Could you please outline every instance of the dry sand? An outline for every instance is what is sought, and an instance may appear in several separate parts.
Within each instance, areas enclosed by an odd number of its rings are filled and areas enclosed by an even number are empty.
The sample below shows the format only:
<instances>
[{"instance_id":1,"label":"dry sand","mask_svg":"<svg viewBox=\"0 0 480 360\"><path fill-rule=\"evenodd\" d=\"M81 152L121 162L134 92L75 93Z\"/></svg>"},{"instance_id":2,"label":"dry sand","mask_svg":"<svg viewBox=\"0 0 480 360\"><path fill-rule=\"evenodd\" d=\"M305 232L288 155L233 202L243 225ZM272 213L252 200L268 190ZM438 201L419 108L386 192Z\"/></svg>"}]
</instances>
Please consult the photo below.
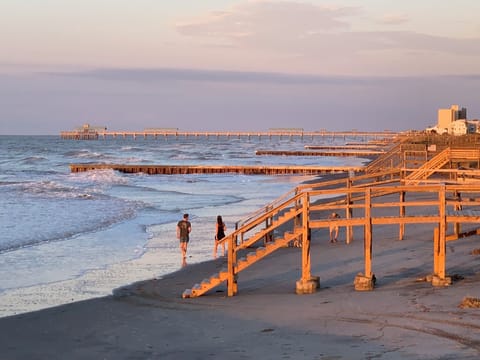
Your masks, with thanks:
<instances>
[{"instance_id":1,"label":"dry sand","mask_svg":"<svg viewBox=\"0 0 480 360\"><path fill-rule=\"evenodd\" d=\"M377 279L376 289L368 292L355 291L353 285L355 275L364 270L362 229L355 228L353 242L348 245L343 241L330 245L327 229L313 231L311 253L312 275L320 276L320 287L314 295L295 295L295 283L301 276L301 248L284 248L240 273L238 280L239 292L235 297L226 297L226 286L222 285L201 298L181 299L182 292L225 266L225 258L188 266L177 272L158 279L152 279L116 289L114 295L0 319L1 360L43 359L357 359L480 359L480 309L458 307L465 297L480 298L480 255L472 254L472 250L480 248L479 235L447 243L447 273L457 279L451 286L438 288L421 279L433 272L433 234L432 225L406 225L405 240L398 241L398 225L373 227L373 258L372 267ZM345 229L340 228L340 239L345 240Z\"/></svg>"}]
</instances>

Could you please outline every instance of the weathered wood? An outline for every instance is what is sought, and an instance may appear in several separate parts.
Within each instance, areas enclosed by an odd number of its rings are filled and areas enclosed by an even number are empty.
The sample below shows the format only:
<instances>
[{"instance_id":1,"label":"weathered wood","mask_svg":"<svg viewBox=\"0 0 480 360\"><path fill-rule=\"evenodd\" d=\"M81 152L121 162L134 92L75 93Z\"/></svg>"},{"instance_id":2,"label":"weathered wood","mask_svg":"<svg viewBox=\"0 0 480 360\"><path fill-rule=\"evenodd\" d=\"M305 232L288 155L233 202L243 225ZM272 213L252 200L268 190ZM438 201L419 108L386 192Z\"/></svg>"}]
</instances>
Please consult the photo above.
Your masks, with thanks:
<instances>
[{"instance_id":1,"label":"weathered wood","mask_svg":"<svg viewBox=\"0 0 480 360\"><path fill-rule=\"evenodd\" d=\"M440 259L438 255L440 251L439 249L440 245L440 236L439 227L435 227L434 229L433 240L433 275L438 274L440 265L439 264Z\"/></svg>"},{"instance_id":2,"label":"weathered wood","mask_svg":"<svg viewBox=\"0 0 480 360\"><path fill-rule=\"evenodd\" d=\"M446 275L445 271L446 251L446 232L447 228L446 213L446 203L445 198L446 194L445 185L441 185L439 193L439 216L440 220L439 225L439 242L437 252L437 256L439 257L438 268L438 272L434 275L436 275L442 280L444 280Z\"/></svg>"},{"instance_id":3,"label":"weathered wood","mask_svg":"<svg viewBox=\"0 0 480 360\"><path fill-rule=\"evenodd\" d=\"M365 225L364 251L365 263L365 271L364 276L368 278L372 277L371 263L372 259L372 232L371 209L371 188L365 189L365 216L366 220Z\"/></svg>"},{"instance_id":4,"label":"weathered wood","mask_svg":"<svg viewBox=\"0 0 480 360\"><path fill-rule=\"evenodd\" d=\"M375 157L384 152L382 151L374 151L370 150L354 151L353 150L349 151L297 151L275 150L258 150L254 153L259 156L265 155L280 156L312 156L335 157Z\"/></svg>"},{"instance_id":5,"label":"weathered wood","mask_svg":"<svg viewBox=\"0 0 480 360\"><path fill-rule=\"evenodd\" d=\"M123 164L94 164L87 163L83 164L70 164L70 169L72 173L99 170L107 170L109 169L125 173L143 173L151 175L170 175L193 174L220 174L233 173L251 175L284 175L295 174L308 175L350 172L350 171L357 172L361 171L362 167L352 167L306 166L252 166L192 165L145 165Z\"/></svg>"},{"instance_id":6,"label":"weathered wood","mask_svg":"<svg viewBox=\"0 0 480 360\"><path fill-rule=\"evenodd\" d=\"M405 215L405 207L403 204L405 201L405 192L403 191L401 192L400 193L400 200L399 215L400 217L404 217ZM399 240L403 240L405 231L405 225L406 224L402 223L400 224L399 225Z\"/></svg>"},{"instance_id":7,"label":"weathered wood","mask_svg":"<svg viewBox=\"0 0 480 360\"><path fill-rule=\"evenodd\" d=\"M307 192L302 199L302 234L302 281L311 281L311 271L310 246L309 227L309 197Z\"/></svg>"},{"instance_id":8,"label":"weathered wood","mask_svg":"<svg viewBox=\"0 0 480 360\"><path fill-rule=\"evenodd\" d=\"M381 151L381 149L385 148L387 144L386 143L382 143L381 145L372 144L358 143L359 144L341 145L331 145L327 146L321 145L305 145L304 147L305 149L316 150L356 150L363 149L376 150Z\"/></svg>"}]
</instances>

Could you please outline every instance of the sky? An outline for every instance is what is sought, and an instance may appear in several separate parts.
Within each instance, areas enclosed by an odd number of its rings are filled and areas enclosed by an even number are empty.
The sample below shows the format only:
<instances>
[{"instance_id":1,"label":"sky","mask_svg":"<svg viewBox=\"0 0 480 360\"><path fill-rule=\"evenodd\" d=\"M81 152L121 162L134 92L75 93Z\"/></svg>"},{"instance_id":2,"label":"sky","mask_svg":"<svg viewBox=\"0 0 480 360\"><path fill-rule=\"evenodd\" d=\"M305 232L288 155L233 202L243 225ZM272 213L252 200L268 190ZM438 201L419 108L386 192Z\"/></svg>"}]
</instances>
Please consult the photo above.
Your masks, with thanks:
<instances>
[{"instance_id":1,"label":"sky","mask_svg":"<svg viewBox=\"0 0 480 360\"><path fill-rule=\"evenodd\" d=\"M480 119L480 0L317 0L295 1L255 0L1 0L0 8L0 135L20 134L37 135L57 134L83 125L104 126L111 130L142 130L146 128L178 128L182 130L266 130L280 127L338 131L355 129L365 131L422 129L436 124L438 110L456 104L467 108L468 119Z\"/></svg>"}]
</instances>

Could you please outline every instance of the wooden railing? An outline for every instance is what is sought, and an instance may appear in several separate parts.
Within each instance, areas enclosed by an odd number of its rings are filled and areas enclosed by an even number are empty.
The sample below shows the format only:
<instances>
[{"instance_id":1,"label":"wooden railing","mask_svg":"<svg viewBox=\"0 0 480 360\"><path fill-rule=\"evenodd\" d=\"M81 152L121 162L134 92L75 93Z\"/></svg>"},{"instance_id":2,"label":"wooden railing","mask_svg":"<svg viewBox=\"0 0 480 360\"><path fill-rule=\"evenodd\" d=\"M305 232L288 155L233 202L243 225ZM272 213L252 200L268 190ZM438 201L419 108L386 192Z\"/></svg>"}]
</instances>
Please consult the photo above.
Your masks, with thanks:
<instances>
[{"instance_id":1,"label":"wooden railing","mask_svg":"<svg viewBox=\"0 0 480 360\"><path fill-rule=\"evenodd\" d=\"M408 183L417 180L422 180L427 179L431 175L436 172L436 170L440 169L446 164L450 161L451 155L451 148L446 148L431 159L423 164L420 168L416 169L405 177L405 181Z\"/></svg>"},{"instance_id":2,"label":"wooden railing","mask_svg":"<svg viewBox=\"0 0 480 360\"><path fill-rule=\"evenodd\" d=\"M448 225L453 224L453 235L448 236L450 240L460 238L460 223L480 223L480 185L465 185L457 184L401 185L400 170L391 170L380 173L303 185L296 188L272 203L238 223L238 228L222 240L228 243L228 267L217 275L198 284L184 292L183 297L192 297L199 296L226 280L228 295L233 297L238 291L237 282L239 273L246 268L274 251L295 241L302 246L302 275L297 284L297 292L299 284L310 284L313 280L310 270L310 229L328 228L332 221L326 217L332 211L345 215L335 221L338 226L345 226L347 230L347 243L352 239L354 227L363 227L363 233L365 264L364 277L372 280L372 246L374 225L399 225L399 240L404 238L406 224L431 224L438 228L434 234L434 273L435 285L446 285L449 281L445 273L445 247ZM261 241L265 247L260 247L252 253L247 251ZM406 194L422 195L407 201ZM245 259L239 257L246 253ZM276 232L282 233L277 238Z\"/></svg>"}]
</instances>

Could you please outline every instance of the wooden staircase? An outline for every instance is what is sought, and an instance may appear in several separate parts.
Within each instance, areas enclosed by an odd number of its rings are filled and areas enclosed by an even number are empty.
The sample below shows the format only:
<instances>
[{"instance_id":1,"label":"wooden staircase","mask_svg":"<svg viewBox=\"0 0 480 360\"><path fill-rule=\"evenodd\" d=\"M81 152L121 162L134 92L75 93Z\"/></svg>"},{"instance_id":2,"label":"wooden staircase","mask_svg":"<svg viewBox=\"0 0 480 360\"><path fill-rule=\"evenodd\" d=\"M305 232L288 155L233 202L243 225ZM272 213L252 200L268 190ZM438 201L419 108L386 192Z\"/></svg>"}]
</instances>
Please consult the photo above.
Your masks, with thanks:
<instances>
[{"instance_id":1,"label":"wooden staircase","mask_svg":"<svg viewBox=\"0 0 480 360\"><path fill-rule=\"evenodd\" d=\"M290 242L301 235L301 231L294 232L286 232L282 238L275 239L274 241L266 243L266 245L257 248L256 250L248 252L245 257L240 258L234 267L235 273L239 273L280 248L287 247ZM191 298L200 296L220 285L228 279L228 270L225 268L214 274L209 278L204 280L200 283L196 284L190 289L185 290L182 295L183 298Z\"/></svg>"},{"instance_id":2,"label":"wooden staircase","mask_svg":"<svg viewBox=\"0 0 480 360\"><path fill-rule=\"evenodd\" d=\"M385 153L379 156L365 167L365 173L370 174L385 170L391 168L399 168L403 160L402 143L398 143L395 145Z\"/></svg>"},{"instance_id":3,"label":"wooden staircase","mask_svg":"<svg viewBox=\"0 0 480 360\"><path fill-rule=\"evenodd\" d=\"M300 226L295 226L295 222L298 217L302 215L303 210L302 206L298 206L299 196L294 196L270 211L254 218L232 233L223 239L232 250L229 249L229 266L233 272L233 277L236 278L237 274L269 255L280 248L288 247L291 242L302 238L304 229ZM199 283L195 284L191 289L186 289L181 296L184 298L191 298L200 296L220 285L229 279L230 274L228 268L221 270L217 273ZM293 231L283 231L283 236L273 239L272 236L274 230L278 230L282 227L287 226L289 222L294 224ZM264 225L266 222L270 225L260 228L257 232L245 239L242 237L247 233L251 232L252 228L256 230L260 224ZM252 250L256 244L263 241L263 246L258 246ZM239 244L236 243L239 237L243 239ZM265 239L272 239L271 241L265 241ZM240 255L245 256L238 258Z\"/></svg>"},{"instance_id":4,"label":"wooden staircase","mask_svg":"<svg viewBox=\"0 0 480 360\"><path fill-rule=\"evenodd\" d=\"M420 167L405 177L405 183L413 183L417 182L421 180L425 180L431 175L436 172L436 170L440 169L450 162L451 156L451 148L445 148L445 149L432 158L426 162Z\"/></svg>"}]
</instances>

